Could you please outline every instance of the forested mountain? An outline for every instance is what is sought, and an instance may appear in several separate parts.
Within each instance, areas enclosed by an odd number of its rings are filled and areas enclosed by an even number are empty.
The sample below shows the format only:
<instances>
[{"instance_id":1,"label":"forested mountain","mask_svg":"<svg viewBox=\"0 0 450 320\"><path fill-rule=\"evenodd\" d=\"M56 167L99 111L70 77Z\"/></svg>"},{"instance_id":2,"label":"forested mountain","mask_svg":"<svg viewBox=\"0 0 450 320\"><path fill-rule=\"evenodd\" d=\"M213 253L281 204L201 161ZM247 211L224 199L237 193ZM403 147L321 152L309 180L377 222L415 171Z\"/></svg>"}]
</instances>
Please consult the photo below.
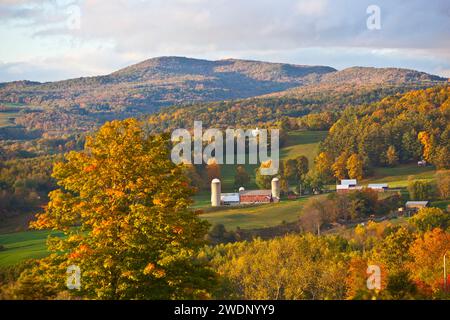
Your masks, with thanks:
<instances>
[{"instance_id":1,"label":"forested mountain","mask_svg":"<svg viewBox=\"0 0 450 320\"><path fill-rule=\"evenodd\" d=\"M153 112L162 106L192 102L225 100L250 97L283 90L301 85L313 81L322 75L336 70L330 67L295 65L231 59L215 61L202 60L178 57L161 57L147 60L104 76L81 78L55 82L41 83L26 81L13 82L0 85L0 101L6 102L21 103L51 107L78 107L92 111L116 111L132 110L146 112Z\"/></svg>"},{"instance_id":2,"label":"forested mountain","mask_svg":"<svg viewBox=\"0 0 450 320\"><path fill-rule=\"evenodd\" d=\"M27 81L20 81L0 84L0 102L20 103L48 108L67 109L80 108L92 113L105 112L121 113L125 111L151 113L163 106L247 98L268 94L278 97L302 97L305 92L329 90L338 91L357 86L371 89L375 87L429 85L447 80L439 77L412 70L393 68L370 68L354 67L339 71L327 66L310 66L231 59L212 61L179 57L160 57L147 60L103 76L80 78L54 82L43 83Z\"/></svg>"},{"instance_id":3,"label":"forested mountain","mask_svg":"<svg viewBox=\"0 0 450 320\"><path fill-rule=\"evenodd\" d=\"M330 67L297 65L232 59L212 61L178 57L161 57L147 60L104 76L91 77L44 83L23 81L0 84L0 103L12 103L25 104L32 107L25 107L14 121L28 130L41 130L53 136L89 131L106 121L156 113L149 121L157 131L180 127L191 126L194 120L202 120L205 125L223 126L268 124L286 117L297 118L313 112L338 112L349 106L368 104L390 95L433 86L437 84L447 83L447 79L412 70L393 68L376 68L354 67L338 71Z\"/></svg>"},{"instance_id":4,"label":"forested mountain","mask_svg":"<svg viewBox=\"0 0 450 320\"><path fill-rule=\"evenodd\" d=\"M447 79L437 76L413 70L397 68L384 68L362 67L353 67L342 70L322 75L318 81L305 86L301 86L283 91L266 95L270 97L303 97L305 93L318 92L339 92L356 94L355 88L362 89L365 91L377 88L407 87L428 86L448 81Z\"/></svg>"}]
</instances>

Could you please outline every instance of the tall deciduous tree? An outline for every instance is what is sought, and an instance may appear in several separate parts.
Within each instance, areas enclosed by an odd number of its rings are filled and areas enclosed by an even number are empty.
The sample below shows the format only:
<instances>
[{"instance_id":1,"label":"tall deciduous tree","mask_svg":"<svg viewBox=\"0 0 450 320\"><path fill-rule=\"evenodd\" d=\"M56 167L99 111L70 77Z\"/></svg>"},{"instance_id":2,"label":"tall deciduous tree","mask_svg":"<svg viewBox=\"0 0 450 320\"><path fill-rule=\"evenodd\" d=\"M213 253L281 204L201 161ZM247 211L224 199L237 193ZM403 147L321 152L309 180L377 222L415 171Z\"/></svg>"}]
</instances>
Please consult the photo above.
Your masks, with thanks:
<instances>
[{"instance_id":1,"label":"tall deciduous tree","mask_svg":"<svg viewBox=\"0 0 450 320\"><path fill-rule=\"evenodd\" d=\"M336 160L333 164L332 167L334 175L337 179L345 179L347 176L347 166L348 156L347 152L343 152Z\"/></svg>"},{"instance_id":2,"label":"tall deciduous tree","mask_svg":"<svg viewBox=\"0 0 450 320\"><path fill-rule=\"evenodd\" d=\"M207 164L206 166L206 170L208 182L208 186L210 184L212 180L216 178L219 179L221 178L221 173L220 166L215 159L211 158L212 159L209 159Z\"/></svg>"},{"instance_id":3,"label":"tall deciduous tree","mask_svg":"<svg viewBox=\"0 0 450 320\"><path fill-rule=\"evenodd\" d=\"M412 258L412 261L409 265L413 278L424 283L431 288L432 291L436 293L442 290L443 278L443 256L450 251L450 233L444 231L438 228L427 232L414 241L409 251Z\"/></svg>"},{"instance_id":4,"label":"tall deciduous tree","mask_svg":"<svg viewBox=\"0 0 450 320\"><path fill-rule=\"evenodd\" d=\"M309 169L309 163L308 159L304 156L300 156L296 158L297 171L298 175L298 188L299 194L302 194L304 189L305 179Z\"/></svg>"},{"instance_id":5,"label":"tall deciduous tree","mask_svg":"<svg viewBox=\"0 0 450 320\"><path fill-rule=\"evenodd\" d=\"M244 166L240 165L238 166L237 166L236 170L234 183L235 187L247 187L250 182L250 176L247 172Z\"/></svg>"},{"instance_id":6,"label":"tall deciduous tree","mask_svg":"<svg viewBox=\"0 0 450 320\"><path fill-rule=\"evenodd\" d=\"M362 179L363 177L363 162L360 157L356 154L352 154L348 159L347 162L347 166L348 174L351 179Z\"/></svg>"},{"instance_id":7,"label":"tall deciduous tree","mask_svg":"<svg viewBox=\"0 0 450 320\"><path fill-rule=\"evenodd\" d=\"M433 189L431 184L425 181L414 180L410 180L408 183L407 189L409 193L409 196L411 200L430 200L430 199L433 195Z\"/></svg>"},{"instance_id":8,"label":"tall deciduous tree","mask_svg":"<svg viewBox=\"0 0 450 320\"><path fill-rule=\"evenodd\" d=\"M57 180L60 188L50 193L50 200L44 213L37 215L37 220L31 225L36 229L52 229L65 231L66 238L51 238L49 249L60 254L51 256L34 271L50 281L60 281L57 285L64 289L65 266L76 265L81 269L81 289L78 294L88 298L109 299L193 298L206 293L207 284L212 275L204 266L193 258L202 244L209 225L188 209L192 192L180 166L175 166L170 159L170 145L165 137L148 135L138 121L130 120L107 122L95 135L87 139L84 151L67 153L66 160L55 165L53 175Z\"/></svg>"},{"instance_id":9,"label":"tall deciduous tree","mask_svg":"<svg viewBox=\"0 0 450 320\"><path fill-rule=\"evenodd\" d=\"M390 145L387 150L386 153L386 164L389 166L393 167L397 165L399 160L399 159L395 146L391 145Z\"/></svg>"}]
</instances>

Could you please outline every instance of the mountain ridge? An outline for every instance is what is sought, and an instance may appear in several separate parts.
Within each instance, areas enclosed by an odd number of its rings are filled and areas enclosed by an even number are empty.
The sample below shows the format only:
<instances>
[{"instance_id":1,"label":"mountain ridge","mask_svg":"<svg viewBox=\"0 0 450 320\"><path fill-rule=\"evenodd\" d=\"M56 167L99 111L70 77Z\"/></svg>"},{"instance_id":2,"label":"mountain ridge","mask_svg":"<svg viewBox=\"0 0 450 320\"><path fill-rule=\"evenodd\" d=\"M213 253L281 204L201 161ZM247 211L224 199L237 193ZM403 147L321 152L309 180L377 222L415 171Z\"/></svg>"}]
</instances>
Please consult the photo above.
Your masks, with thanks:
<instances>
[{"instance_id":1,"label":"mountain ridge","mask_svg":"<svg viewBox=\"0 0 450 320\"><path fill-rule=\"evenodd\" d=\"M53 82L45 82L19 81L0 84L0 102L5 102L35 105L51 108L80 108L96 112L121 112L125 111L145 113L152 113L165 106L174 105L250 98L264 95L283 96L295 95L297 90L308 87L316 90L322 86L349 85L400 85L408 83L426 83L443 82L447 79L414 70L394 68L352 67L340 71L328 66L314 66L236 59L209 60L172 56L164 56L145 60L102 76L83 77Z\"/></svg>"}]
</instances>

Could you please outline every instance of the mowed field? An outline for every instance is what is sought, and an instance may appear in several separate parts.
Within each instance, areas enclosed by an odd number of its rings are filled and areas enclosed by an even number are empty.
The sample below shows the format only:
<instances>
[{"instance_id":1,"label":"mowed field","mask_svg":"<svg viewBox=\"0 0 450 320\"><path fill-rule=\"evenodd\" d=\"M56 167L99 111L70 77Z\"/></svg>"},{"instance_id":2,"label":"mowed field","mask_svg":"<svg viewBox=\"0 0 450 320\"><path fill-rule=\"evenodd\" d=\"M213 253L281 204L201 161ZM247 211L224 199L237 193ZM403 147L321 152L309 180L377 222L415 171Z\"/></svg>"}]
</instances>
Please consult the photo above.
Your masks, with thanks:
<instances>
[{"instance_id":1,"label":"mowed field","mask_svg":"<svg viewBox=\"0 0 450 320\"><path fill-rule=\"evenodd\" d=\"M211 225L220 224L224 224L227 230L234 230L238 227L244 229L265 228L279 225L285 222L292 222L297 221L301 211L302 205L309 197L303 197L295 200L285 200L278 203L257 205L242 207L230 207L218 210L212 210L201 214L201 218L205 219L211 223Z\"/></svg>"},{"instance_id":2,"label":"mowed field","mask_svg":"<svg viewBox=\"0 0 450 320\"><path fill-rule=\"evenodd\" d=\"M26 109L41 110L41 108L37 106L28 105L15 103L8 103L2 102L1 105L2 109L0 111L0 128L5 127L11 126L15 126L15 118L19 117L21 114L19 109Z\"/></svg>"},{"instance_id":3,"label":"mowed field","mask_svg":"<svg viewBox=\"0 0 450 320\"><path fill-rule=\"evenodd\" d=\"M47 237L51 234L55 236L61 236L64 234L60 232L42 231L26 231L20 232L0 235L0 244L6 249L0 252L0 267L13 265L21 261L33 258L39 258L47 256L49 253L47 250L46 243Z\"/></svg>"},{"instance_id":4,"label":"mowed field","mask_svg":"<svg viewBox=\"0 0 450 320\"><path fill-rule=\"evenodd\" d=\"M370 183L388 183L390 188L403 188L407 187L409 179L411 178L415 180L429 181L433 180L436 172L435 168L431 166L423 167L419 167L415 164L409 164L405 165L401 165L393 168L376 168L373 176L360 182L363 185Z\"/></svg>"},{"instance_id":5,"label":"mowed field","mask_svg":"<svg viewBox=\"0 0 450 320\"><path fill-rule=\"evenodd\" d=\"M19 112L7 112L3 111L5 112L0 112L0 128L3 127L11 126L15 125L14 120L19 114Z\"/></svg>"}]
</instances>

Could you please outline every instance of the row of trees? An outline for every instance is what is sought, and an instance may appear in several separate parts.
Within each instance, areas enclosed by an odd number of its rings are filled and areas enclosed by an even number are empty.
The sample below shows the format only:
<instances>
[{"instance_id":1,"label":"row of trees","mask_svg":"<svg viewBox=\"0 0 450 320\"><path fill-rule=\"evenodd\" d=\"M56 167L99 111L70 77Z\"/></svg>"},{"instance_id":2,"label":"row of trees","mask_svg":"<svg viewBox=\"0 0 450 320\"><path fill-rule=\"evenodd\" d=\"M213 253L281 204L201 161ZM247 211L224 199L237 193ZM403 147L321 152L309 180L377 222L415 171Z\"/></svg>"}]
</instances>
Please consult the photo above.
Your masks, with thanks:
<instances>
[{"instance_id":1,"label":"row of trees","mask_svg":"<svg viewBox=\"0 0 450 320\"><path fill-rule=\"evenodd\" d=\"M423 159L441 169L450 169L450 128L448 124L450 120L450 87L445 86L410 92L403 95L391 96L371 105L347 108L333 126L329 129L329 134L322 145L322 150L335 165L334 175L341 177L358 176L342 169L345 162L356 154L363 168L363 174L368 172L370 168L377 166L394 166L400 163L406 163Z\"/></svg>"},{"instance_id":2,"label":"row of trees","mask_svg":"<svg viewBox=\"0 0 450 320\"><path fill-rule=\"evenodd\" d=\"M350 236L346 237L331 235L317 237L311 234L299 235L290 235L265 241L257 239L251 242L240 242L207 248L206 254L216 270L221 274L218 286L214 293L216 297L228 299L411 299L449 298L443 287L443 257L450 248L450 231L440 228L448 226L448 214L446 224L433 222L423 229L421 222L437 214L430 211L436 211L442 216L440 209L423 209L412 223L404 226L394 226L387 222L370 222L366 225L358 225ZM381 287L371 291L367 285L368 276L367 271L369 265L377 265L381 271Z\"/></svg>"},{"instance_id":3,"label":"row of trees","mask_svg":"<svg viewBox=\"0 0 450 320\"><path fill-rule=\"evenodd\" d=\"M327 225L338 222L347 223L351 221L355 221L388 214L398 209L404 203L402 197L398 194L394 194L383 198L379 197L379 193L370 189L362 190L344 194L332 193L326 196L315 197L311 199L303 206L300 217L300 225L303 230L320 234L322 228Z\"/></svg>"}]
</instances>

